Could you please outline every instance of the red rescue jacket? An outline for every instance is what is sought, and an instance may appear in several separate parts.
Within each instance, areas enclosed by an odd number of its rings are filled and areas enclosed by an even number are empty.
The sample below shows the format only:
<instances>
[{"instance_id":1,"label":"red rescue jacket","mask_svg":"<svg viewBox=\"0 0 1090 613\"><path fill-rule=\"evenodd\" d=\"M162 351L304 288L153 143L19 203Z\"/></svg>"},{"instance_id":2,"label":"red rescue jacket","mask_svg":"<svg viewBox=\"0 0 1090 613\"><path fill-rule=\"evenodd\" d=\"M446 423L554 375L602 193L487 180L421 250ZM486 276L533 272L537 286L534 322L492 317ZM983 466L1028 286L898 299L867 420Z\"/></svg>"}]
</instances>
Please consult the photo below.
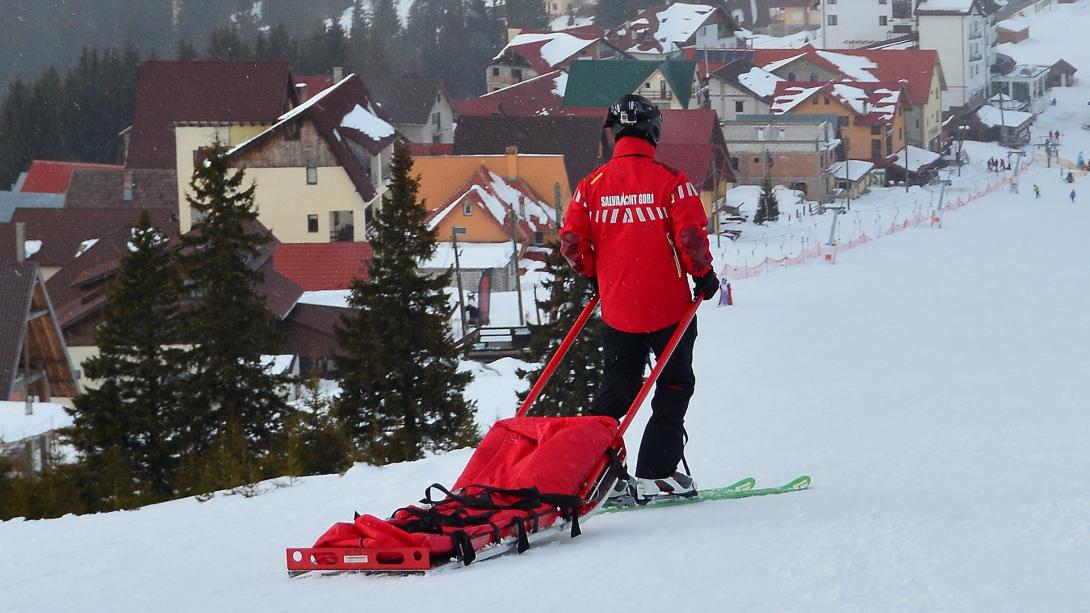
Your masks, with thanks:
<instances>
[{"instance_id":1,"label":"red rescue jacket","mask_svg":"<svg viewBox=\"0 0 1090 613\"><path fill-rule=\"evenodd\" d=\"M606 324L620 331L638 333L658 330L679 322L693 298L685 272L697 278L713 270L706 229L707 218L698 192L684 174L654 160L654 146L642 139L626 136L617 142L612 159L581 180L567 209L560 237L562 254L580 275L598 278L603 318Z\"/></svg>"}]
</instances>

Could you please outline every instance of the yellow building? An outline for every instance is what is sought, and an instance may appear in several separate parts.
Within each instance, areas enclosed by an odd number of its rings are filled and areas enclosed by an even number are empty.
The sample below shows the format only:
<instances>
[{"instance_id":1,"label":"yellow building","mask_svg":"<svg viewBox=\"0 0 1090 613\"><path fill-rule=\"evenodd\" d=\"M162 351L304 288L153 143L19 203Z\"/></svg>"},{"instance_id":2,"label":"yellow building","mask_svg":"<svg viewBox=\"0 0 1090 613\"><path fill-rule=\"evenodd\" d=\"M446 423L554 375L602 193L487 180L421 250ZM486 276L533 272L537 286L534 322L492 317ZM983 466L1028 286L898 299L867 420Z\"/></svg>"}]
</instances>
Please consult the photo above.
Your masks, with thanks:
<instances>
[{"instance_id":1,"label":"yellow building","mask_svg":"<svg viewBox=\"0 0 1090 613\"><path fill-rule=\"evenodd\" d=\"M558 190L561 206L565 206L572 196L563 155L532 154L520 154L516 148L510 146L504 155L471 155L425 156L414 158L413 173L420 178L418 197L429 211L440 208L460 193L459 189L481 166L505 179L523 180L533 192L552 203Z\"/></svg>"}]
</instances>

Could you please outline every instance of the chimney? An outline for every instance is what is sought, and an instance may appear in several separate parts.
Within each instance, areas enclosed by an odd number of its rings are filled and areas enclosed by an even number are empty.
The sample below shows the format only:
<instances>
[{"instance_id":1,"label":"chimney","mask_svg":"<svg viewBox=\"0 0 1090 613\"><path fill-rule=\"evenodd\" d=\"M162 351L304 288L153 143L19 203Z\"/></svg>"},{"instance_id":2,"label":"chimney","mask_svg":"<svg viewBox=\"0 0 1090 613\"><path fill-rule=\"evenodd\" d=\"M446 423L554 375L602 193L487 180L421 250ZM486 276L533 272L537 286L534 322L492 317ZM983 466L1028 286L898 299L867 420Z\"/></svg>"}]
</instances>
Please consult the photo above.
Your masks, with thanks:
<instances>
[{"instance_id":1,"label":"chimney","mask_svg":"<svg viewBox=\"0 0 1090 613\"><path fill-rule=\"evenodd\" d=\"M26 258L26 227L24 222L19 222L15 224L15 241L16 253L15 255L16 261L23 262Z\"/></svg>"},{"instance_id":2,"label":"chimney","mask_svg":"<svg viewBox=\"0 0 1090 613\"><path fill-rule=\"evenodd\" d=\"M307 85L304 83L295 83L295 88L298 100L301 103L307 100L308 96Z\"/></svg>"},{"instance_id":3,"label":"chimney","mask_svg":"<svg viewBox=\"0 0 1090 613\"><path fill-rule=\"evenodd\" d=\"M519 177L518 170L518 150L517 146L507 146L505 150L506 162L506 173L505 178L516 179Z\"/></svg>"},{"instance_id":4,"label":"chimney","mask_svg":"<svg viewBox=\"0 0 1090 613\"><path fill-rule=\"evenodd\" d=\"M344 74L344 70L343 66L333 66L332 69L333 84L335 85L343 80Z\"/></svg>"}]
</instances>

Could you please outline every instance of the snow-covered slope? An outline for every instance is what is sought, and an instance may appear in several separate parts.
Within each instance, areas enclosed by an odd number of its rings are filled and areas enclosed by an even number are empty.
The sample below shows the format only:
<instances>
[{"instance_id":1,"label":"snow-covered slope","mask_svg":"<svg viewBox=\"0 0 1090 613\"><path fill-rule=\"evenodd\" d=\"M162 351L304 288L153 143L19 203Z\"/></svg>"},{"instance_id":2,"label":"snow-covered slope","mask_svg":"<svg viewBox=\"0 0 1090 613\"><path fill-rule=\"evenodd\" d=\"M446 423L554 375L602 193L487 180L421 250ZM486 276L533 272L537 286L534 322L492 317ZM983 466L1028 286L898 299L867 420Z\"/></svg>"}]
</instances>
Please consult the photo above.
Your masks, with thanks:
<instances>
[{"instance_id":1,"label":"snow-covered slope","mask_svg":"<svg viewBox=\"0 0 1090 613\"><path fill-rule=\"evenodd\" d=\"M284 547L309 544L333 522L350 519L354 510L382 514L415 500L431 482L452 483L470 454L467 450L384 468L358 466L344 476L315 477L253 498L218 497L206 503L184 500L126 512L43 521L0 523L0 608L6 611L106 611L493 610L760 611L1079 611L1090 603L1090 493L1084 487L1090 427L1090 274L1085 245L1090 222L1090 179L1077 179L1078 202L1071 204L1057 170L1036 163L1023 177L1020 195L1001 189L945 216L942 229L916 227L843 253L835 266L813 262L734 282L736 306L701 308L696 356L698 386L690 411L688 459L701 484L722 485L747 474L777 484L805 471L815 478L810 492L592 518L579 539L533 549L529 553L428 577L340 577L289 580L284 571ZM1065 159L1090 150L1090 133L1077 127L1086 118L1090 86L1056 90L1059 103L1039 119L1038 132L1061 129ZM480 369L471 393L481 400L481 423L513 413L514 363ZM880 214L901 190L877 190L852 207ZM995 148L980 146L960 188L984 181L983 163ZM1086 19L1086 2L1059 10L1056 19ZM1080 69L1090 69L1090 58L1069 57ZM631 429L634 447L647 412ZM1044 195L1036 201L1029 186L1037 183Z\"/></svg>"},{"instance_id":2,"label":"snow-covered slope","mask_svg":"<svg viewBox=\"0 0 1090 613\"><path fill-rule=\"evenodd\" d=\"M696 358L699 381L691 412L689 460L700 482L717 486L751 473L763 482L778 482L808 471L816 485L805 493L594 518L579 539L444 575L422 578L344 576L322 580L288 580L284 572L283 547L308 544L332 522L350 518L353 510L384 513L413 500L433 481L451 483L469 455L467 451L379 469L359 466L343 477L318 477L253 498L220 497L204 504L186 499L133 512L0 524L0 588L7 610L246 610L460 608L506 610L516 595L532 595L531 610L555 609L575 603L589 610L662 610L683 593L685 606L700 610L840 611L907 610L1075 610L1090 598L1083 574L1090 559L1090 496L1080 484L1090 453L1085 443L1090 395L1090 275L1083 248L1090 205L1067 203L1054 171L1038 168L1026 177L1044 185L1045 199L999 192L946 216L943 230L913 229L844 254L835 266L811 264L736 283L734 308L703 307ZM507 389L494 378L477 394L502 396ZM494 374L515 384L509 367Z\"/></svg>"}]
</instances>

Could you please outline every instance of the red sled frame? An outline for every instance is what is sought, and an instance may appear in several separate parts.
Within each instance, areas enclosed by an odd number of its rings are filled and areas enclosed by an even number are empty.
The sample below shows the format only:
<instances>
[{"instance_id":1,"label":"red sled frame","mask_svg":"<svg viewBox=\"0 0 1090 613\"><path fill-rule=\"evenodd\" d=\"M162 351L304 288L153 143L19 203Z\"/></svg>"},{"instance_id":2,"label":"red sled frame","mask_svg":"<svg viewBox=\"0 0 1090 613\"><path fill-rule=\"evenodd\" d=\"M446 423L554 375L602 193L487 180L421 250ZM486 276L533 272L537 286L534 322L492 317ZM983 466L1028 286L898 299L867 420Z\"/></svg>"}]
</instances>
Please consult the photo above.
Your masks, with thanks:
<instances>
[{"instance_id":1,"label":"red sled frame","mask_svg":"<svg viewBox=\"0 0 1090 613\"><path fill-rule=\"evenodd\" d=\"M351 548L347 547L287 548L286 560L289 576L295 576L316 572L329 573L352 572L377 573L421 573L452 564L447 557L433 565L429 550L424 547ZM699 295L693 302L670 339L622 420L618 424L610 449L613 457L603 456L580 488L580 497L583 502L577 516L591 515L604 501L607 493L619 475L612 468L617 460L624 461L623 436L695 316L702 299ZM518 418L527 415L549 380L586 324L599 302L597 294L588 302L516 412ZM497 544L489 534L479 535L471 541L478 562L516 550L518 540L510 526ZM537 531L526 535L530 543L556 539L564 533L572 521L555 512L536 517Z\"/></svg>"}]
</instances>

